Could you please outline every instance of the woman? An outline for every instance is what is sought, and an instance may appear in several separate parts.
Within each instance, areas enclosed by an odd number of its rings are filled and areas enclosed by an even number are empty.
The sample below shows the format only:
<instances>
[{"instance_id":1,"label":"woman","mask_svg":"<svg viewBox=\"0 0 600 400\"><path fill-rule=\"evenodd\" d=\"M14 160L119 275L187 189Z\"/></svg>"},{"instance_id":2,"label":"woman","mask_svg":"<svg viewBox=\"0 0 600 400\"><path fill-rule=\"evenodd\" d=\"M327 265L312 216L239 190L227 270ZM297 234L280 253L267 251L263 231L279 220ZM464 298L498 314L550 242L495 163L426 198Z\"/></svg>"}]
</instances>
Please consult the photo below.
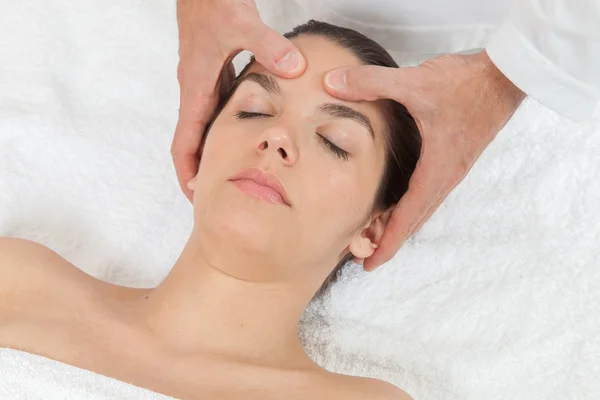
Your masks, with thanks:
<instances>
[{"instance_id":1,"label":"woman","mask_svg":"<svg viewBox=\"0 0 600 400\"><path fill-rule=\"evenodd\" d=\"M337 67L362 64L397 66L383 48L356 32L311 20L288 34L307 59L309 67L299 79L286 80L273 77L257 62L251 62L234 82L206 132L201 163L196 177L188 184L194 191L194 227L184 250L164 281L157 288L135 289L102 282L86 274L44 246L20 239L1 238L0 250L0 345L53 359L158 392L185 399L410 399L405 392L386 382L331 373L317 366L304 352L297 334L298 321L306 305L334 278L339 267L351 258L367 258L376 248L392 206L405 191L420 151L420 138L415 123L402 106L390 101L350 103L334 99L323 89L322 80L326 71Z\"/></svg>"}]
</instances>

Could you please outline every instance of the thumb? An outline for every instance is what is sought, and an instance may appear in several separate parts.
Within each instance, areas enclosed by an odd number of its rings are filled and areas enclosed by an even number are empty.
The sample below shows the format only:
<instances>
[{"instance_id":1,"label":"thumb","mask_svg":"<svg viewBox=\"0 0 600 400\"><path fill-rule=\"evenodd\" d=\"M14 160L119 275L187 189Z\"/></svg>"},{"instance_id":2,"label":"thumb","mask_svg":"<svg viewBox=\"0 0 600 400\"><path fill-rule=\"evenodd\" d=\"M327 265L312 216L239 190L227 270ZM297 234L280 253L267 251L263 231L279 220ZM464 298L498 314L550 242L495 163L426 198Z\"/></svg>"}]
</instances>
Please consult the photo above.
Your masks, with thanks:
<instances>
[{"instance_id":1,"label":"thumb","mask_svg":"<svg viewBox=\"0 0 600 400\"><path fill-rule=\"evenodd\" d=\"M279 76L286 78L293 78L302 74L306 67L306 61L298 49L293 45L291 41L276 31L265 25L263 23L261 27L253 31L251 36L245 40L244 48L253 53L256 60L270 72Z\"/></svg>"},{"instance_id":2,"label":"thumb","mask_svg":"<svg viewBox=\"0 0 600 400\"><path fill-rule=\"evenodd\" d=\"M409 87L414 71L414 67L397 68L368 65L363 66L337 69L330 71L325 75L324 82L325 89L332 95L345 100L354 101L373 101L379 99L390 99L401 103L408 102L411 92Z\"/></svg>"}]
</instances>

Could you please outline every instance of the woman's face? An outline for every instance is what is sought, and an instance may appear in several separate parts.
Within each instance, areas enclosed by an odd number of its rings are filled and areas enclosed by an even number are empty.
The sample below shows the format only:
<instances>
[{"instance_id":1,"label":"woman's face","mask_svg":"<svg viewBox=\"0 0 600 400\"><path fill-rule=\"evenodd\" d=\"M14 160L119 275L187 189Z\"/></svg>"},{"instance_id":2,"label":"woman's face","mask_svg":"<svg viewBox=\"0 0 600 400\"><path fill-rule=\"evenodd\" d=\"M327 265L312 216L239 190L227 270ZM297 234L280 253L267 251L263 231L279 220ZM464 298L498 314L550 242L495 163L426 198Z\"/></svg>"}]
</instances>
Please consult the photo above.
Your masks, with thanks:
<instances>
[{"instance_id":1,"label":"woman's face","mask_svg":"<svg viewBox=\"0 0 600 400\"><path fill-rule=\"evenodd\" d=\"M204 146L198 174L193 180L195 229L203 241L215 241L213 248L225 249L224 243L257 256L266 270L292 275L301 269L327 266L331 269L349 249L357 257L365 257L372 253L371 234L368 230L375 193L383 172L385 155L384 122L380 104L375 102L346 102L330 96L323 87L324 74L334 68L359 65L358 59L347 50L321 37L301 36L292 40L307 60L307 68L304 74L295 79L277 78L255 61L212 126ZM231 181L232 177L249 169L257 169L278 179L287 194L287 205L260 198L262 193L273 199L278 197L247 181Z\"/></svg>"}]
</instances>

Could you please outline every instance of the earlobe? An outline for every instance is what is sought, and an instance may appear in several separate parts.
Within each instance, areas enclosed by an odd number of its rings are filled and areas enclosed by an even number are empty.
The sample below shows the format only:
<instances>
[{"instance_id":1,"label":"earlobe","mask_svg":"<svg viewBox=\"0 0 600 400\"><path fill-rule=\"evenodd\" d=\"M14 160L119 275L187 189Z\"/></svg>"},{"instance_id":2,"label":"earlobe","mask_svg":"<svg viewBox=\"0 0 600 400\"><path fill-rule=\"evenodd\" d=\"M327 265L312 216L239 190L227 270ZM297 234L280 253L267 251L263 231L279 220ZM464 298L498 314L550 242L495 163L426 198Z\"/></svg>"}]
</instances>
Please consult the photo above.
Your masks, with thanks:
<instances>
[{"instance_id":1,"label":"earlobe","mask_svg":"<svg viewBox=\"0 0 600 400\"><path fill-rule=\"evenodd\" d=\"M353 239L349 246L349 251L353 254L355 258L364 259L370 257L374 252L377 247L377 245L371 241L367 236L359 235Z\"/></svg>"},{"instance_id":2,"label":"earlobe","mask_svg":"<svg viewBox=\"0 0 600 400\"><path fill-rule=\"evenodd\" d=\"M387 223L391 215L392 209L388 209L387 211L378 215L367 224L353 239L349 247L350 252L353 254L355 259L365 259L373 255L375 251L378 247L381 240Z\"/></svg>"},{"instance_id":3,"label":"earlobe","mask_svg":"<svg viewBox=\"0 0 600 400\"><path fill-rule=\"evenodd\" d=\"M187 184L188 189L192 190L196 189L195 188L196 175L195 177L189 180Z\"/></svg>"}]
</instances>

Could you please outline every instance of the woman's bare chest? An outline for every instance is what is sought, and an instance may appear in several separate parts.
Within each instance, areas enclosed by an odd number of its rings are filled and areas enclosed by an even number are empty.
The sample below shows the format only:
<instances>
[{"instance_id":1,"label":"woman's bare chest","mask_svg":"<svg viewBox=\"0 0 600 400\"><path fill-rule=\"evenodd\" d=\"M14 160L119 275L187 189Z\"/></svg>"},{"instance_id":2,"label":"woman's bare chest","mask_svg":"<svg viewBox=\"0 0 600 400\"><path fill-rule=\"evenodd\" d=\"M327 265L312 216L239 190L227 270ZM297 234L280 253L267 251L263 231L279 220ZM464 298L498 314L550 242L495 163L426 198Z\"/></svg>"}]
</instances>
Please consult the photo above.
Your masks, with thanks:
<instances>
[{"instance_id":1,"label":"woman's bare chest","mask_svg":"<svg viewBox=\"0 0 600 400\"><path fill-rule=\"evenodd\" d=\"M49 317L32 320L23 319L0 328L0 346L40 355L79 368L87 370L143 388L180 399L206 400L211 399L247 400L258 399L264 400L277 399L331 399L336 386L326 377L316 372L295 372L245 365L203 356L175 356L150 345L140 338L116 326L94 326L81 321Z\"/></svg>"}]
</instances>

